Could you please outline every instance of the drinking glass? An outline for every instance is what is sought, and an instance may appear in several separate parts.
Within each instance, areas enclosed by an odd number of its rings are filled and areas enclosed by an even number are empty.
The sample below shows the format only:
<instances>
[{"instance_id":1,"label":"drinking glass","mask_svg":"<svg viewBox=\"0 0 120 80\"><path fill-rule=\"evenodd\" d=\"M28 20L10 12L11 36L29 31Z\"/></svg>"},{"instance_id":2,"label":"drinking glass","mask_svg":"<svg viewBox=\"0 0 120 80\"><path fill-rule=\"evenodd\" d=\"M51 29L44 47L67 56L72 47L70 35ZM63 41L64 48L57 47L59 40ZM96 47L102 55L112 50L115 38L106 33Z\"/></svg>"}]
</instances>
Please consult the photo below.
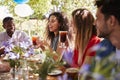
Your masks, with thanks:
<instances>
[{"instance_id":1,"label":"drinking glass","mask_svg":"<svg viewBox=\"0 0 120 80\"><path fill-rule=\"evenodd\" d=\"M38 38L38 36L32 36L32 42L34 46L38 44L36 42Z\"/></svg>"},{"instance_id":2,"label":"drinking glass","mask_svg":"<svg viewBox=\"0 0 120 80\"><path fill-rule=\"evenodd\" d=\"M59 31L59 36L60 46L58 47L65 48L66 48L65 41L66 43L67 37L67 33L69 32L65 31Z\"/></svg>"}]
</instances>

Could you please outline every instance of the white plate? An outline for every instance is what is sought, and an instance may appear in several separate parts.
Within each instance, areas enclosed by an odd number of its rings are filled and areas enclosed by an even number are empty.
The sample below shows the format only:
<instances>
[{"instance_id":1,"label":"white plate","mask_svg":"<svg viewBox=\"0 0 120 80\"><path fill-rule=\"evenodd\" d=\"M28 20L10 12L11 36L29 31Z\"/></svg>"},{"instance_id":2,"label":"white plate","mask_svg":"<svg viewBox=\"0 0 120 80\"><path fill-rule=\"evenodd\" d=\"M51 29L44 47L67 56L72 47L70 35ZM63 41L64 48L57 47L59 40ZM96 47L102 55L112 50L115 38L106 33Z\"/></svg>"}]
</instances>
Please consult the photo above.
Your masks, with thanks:
<instances>
[{"instance_id":1,"label":"white plate","mask_svg":"<svg viewBox=\"0 0 120 80\"><path fill-rule=\"evenodd\" d=\"M62 74L62 71L60 70L54 70L50 73L47 74L53 76L51 75L55 76L53 75L58 75Z\"/></svg>"}]
</instances>

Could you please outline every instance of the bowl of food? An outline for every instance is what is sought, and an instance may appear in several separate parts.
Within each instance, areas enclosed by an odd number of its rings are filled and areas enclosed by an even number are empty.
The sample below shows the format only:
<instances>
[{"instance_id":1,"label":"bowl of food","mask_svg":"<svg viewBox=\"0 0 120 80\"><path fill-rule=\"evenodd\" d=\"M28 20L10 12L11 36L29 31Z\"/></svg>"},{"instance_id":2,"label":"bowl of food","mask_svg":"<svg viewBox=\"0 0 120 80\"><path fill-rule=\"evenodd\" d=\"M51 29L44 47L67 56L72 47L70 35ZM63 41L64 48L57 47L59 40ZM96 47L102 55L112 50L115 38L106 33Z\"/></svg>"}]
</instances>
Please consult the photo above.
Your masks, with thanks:
<instances>
[{"instance_id":1,"label":"bowl of food","mask_svg":"<svg viewBox=\"0 0 120 80\"><path fill-rule=\"evenodd\" d=\"M78 75L79 69L77 68L70 68L66 69L66 74L67 72L68 76L72 76L73 77Z\"/></svg>"}]
</instances>

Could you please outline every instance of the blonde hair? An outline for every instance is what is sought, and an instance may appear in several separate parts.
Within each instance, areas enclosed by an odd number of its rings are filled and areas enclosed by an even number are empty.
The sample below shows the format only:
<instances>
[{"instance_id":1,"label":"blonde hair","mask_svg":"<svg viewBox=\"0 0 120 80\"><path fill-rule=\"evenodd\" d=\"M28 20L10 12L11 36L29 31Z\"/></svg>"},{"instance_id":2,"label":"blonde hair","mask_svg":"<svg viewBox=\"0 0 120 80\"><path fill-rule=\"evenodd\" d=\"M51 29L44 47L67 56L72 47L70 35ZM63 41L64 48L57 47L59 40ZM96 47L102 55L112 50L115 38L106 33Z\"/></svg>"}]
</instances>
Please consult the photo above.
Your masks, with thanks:
<instances>
[{"instance_id":1,"label":"blonde hair","mask_svg":"<svg viewBox=\"0 0 120 80\"><path fill-rule=\"evenodd\" d=\"M91 12L86 9L77 9L73 11L72 14L73 21L76 34L75 41L75 49L77 49L79 53L78 61L79 64L81 62L79 62L81 59L80 60L82 54L83 57L83 54L86 48L89 41L93 34L96 35L96 31L94 25L93 27L94 19L93 15L90 13Z\"/></svg>"}]
</instances>

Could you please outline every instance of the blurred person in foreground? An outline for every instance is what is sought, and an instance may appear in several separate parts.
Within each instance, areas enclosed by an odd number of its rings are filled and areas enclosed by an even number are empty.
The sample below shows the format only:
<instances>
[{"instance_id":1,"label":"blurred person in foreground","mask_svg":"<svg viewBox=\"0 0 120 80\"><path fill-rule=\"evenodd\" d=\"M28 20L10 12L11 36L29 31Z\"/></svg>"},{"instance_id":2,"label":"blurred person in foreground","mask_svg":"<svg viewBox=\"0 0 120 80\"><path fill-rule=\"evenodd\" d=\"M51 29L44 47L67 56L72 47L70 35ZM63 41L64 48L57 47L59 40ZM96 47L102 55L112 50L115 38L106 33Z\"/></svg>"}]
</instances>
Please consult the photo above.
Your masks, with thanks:
<instances>
[{"instance_id":1,"label":"blurred person in foreground","mask_svg":"<svg viewBox=\"0 0 120 80\"><path fill-rule=\"evenodd\" d=\"M94 75L93 75L96 80L120 80L120 36L119 38L120 30L120 0L95 0L95 5L97 6L97 10L95 23L97 30L98 36L104 38L105 38L105 41L104 39L96 49L97 53L97 55L95 57L95 59L91 68L91 73L92 71Z\"/></svg>"},{"instance_id":2,"label":"blurred person in foreground","mask_svg":"<svg viewBox=\"0 0 120 80\"><path fill-rule=\"evenodd\" d=\"M112 61L108 61L111 63L109 65L107 64L109 67L114 61L115 65L107 72L112 73L113 73L112 75L114 74L116 77L118 73L120 76L120 68L117 67L120 67L120 36L119 38L120 30L120 0L96 0L95 3L95 4L97 7L97 11L96 16L97 18L95 22L99 37L102 37L107 39L111 42L114 47L115 45L115 49L114 52L111 52L113 53L108 55L114 59ZM107 66L106 69L108 68ZM120 80L120 77L119 78Z\"/></svg>"},{"instance_id":3,"label":"blurred person in foreground","mask_svg":"<svg viewBox=\"0 0 120 80\"><path fill-rule=\"evenodd\" d=\"M14 20L12 17L5 17L3 20L3 28L6 30L4 32L0 32L0 55L4 55L4 43L8 41L14 37L14 41L15 40L18 42L23 42L21 41L30 42L28 43L32 45L32 43L29 37L25 32L18 30L16 30ZM6 63L2 62L2 60L1 58L0 71L1 72L9 71L10 69L10 67L8 63Z\"/></svg>"}]
</instances>

